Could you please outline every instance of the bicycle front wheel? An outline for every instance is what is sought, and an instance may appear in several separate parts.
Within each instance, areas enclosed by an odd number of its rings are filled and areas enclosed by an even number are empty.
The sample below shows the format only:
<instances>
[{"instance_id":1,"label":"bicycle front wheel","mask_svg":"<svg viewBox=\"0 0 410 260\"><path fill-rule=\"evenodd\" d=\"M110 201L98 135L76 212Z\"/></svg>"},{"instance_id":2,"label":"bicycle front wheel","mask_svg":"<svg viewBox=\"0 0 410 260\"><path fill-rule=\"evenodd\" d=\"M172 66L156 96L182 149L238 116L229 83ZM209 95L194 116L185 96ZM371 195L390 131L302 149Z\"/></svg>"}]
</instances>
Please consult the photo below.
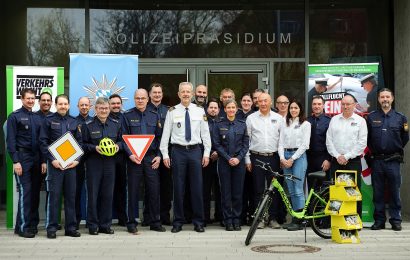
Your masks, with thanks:
<instances>
[{"instance_id":1,"label":"bicycle front wheel","mask_svg":"<svg viewBox=\"0 0 410 260\"><path fill-rule=\"evenodd\" d=\"M331 237L331 220L330 216L325 216L323 217L310 219L310 224L313 231L319 236L325 239L330 239ZM311 204L310 209L310 215L315 216L320 215L324 215L324 210L325 212L326 205L329 200L329 188L327 188L323 190L318 194L325 202L322 201L317 198L314 199Z\"/></svg>"},{"instance_id":2,"label":"bicycle front wheel","mask_svg":"<svg viewBox=\"0 0 410 260\"><path fill-rule=\"evenodd\" d=\"M254 235L259 224L263 219L267 212L271 203L271 196L269 192L263 196L263 197L258 207L255 212L253 221L248 232L245 242L245 244L247 247L250 243Z\"/></svg>"}]
</instances>

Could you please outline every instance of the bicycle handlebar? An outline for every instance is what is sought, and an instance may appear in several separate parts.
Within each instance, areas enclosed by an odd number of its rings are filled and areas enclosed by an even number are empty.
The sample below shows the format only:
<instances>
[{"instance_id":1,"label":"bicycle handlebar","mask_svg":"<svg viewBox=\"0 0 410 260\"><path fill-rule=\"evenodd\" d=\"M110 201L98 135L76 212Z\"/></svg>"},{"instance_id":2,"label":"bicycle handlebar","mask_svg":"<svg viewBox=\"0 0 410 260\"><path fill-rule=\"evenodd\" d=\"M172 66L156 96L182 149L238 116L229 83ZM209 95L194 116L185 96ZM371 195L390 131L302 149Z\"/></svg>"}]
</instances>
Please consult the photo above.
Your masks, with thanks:
<instances>
[{"instance_id":1,"label":"bicycle handlebar","mask_svg":"<svg viewBox=\"0 0 410 260\"><path fill-rule=\"evenodd\" d=\"M275 178L280 177L282 177L289 180L294 181L296 180L301 181L301 179L291 174L281 174L278 172L273 171L273 170L270 165L270 163L266 163L257 159L255 160L259 163L261 164L254 165L261 168L273 174Z\"/></svg>"}]
</instances>

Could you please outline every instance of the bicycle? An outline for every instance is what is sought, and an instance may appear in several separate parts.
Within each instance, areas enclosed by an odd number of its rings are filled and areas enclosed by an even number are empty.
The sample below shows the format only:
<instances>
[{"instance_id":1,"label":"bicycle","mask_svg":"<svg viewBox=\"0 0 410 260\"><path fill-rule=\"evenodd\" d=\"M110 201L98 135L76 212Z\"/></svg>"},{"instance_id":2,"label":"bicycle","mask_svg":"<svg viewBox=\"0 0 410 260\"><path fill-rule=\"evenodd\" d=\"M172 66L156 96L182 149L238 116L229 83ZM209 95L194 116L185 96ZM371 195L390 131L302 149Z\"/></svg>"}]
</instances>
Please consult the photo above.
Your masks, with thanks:
<instances>
[{"instance_id":1,"label":"bicycle","mask_svg":"<svg viewBox=\"0 0 410 260\"><path fill-rule=\"evenodd\" d=\"M319 191L316 192L313 188L310 189L308 197L306 201L302 212L296 212L292 209L291 204L284 189L277 179L279 177L283 177L286 179L293 181L301 181L300 179L290 174L280 174L277 172L273 171L270 165L259 160L255 160L260 164L255 165L273 174L273 178L270 185L265 191L257 208L253 216L254 218L249 230L245 242L245 246L249 245L254 235L259 224L267 215L275 190L279 192L289 214L295 218L305 220L304 230L305 228L305 243L306 241L306 220L310 221L310 226L317 235L325 239L330 239L331 237L330 217L325 214L325 209L329 199L329 189L328 185ZM319 179L325 179L326 173L322 171L310 173L307 176L314 178L316 182Z\"/></svg>"}]
</instances>

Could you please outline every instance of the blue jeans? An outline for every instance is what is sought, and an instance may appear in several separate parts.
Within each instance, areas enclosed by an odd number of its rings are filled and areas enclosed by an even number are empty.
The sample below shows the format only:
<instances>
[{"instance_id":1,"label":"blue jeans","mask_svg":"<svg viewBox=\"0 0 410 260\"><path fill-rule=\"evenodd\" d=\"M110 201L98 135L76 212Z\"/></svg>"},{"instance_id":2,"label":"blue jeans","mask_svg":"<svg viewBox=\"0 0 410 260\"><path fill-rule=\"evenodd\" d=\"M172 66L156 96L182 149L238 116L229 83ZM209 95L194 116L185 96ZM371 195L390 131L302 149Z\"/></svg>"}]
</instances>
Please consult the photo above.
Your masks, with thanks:
<instances>
[{"instance_id":1,"label":"blue jeans","mask_svg":"<svg viewBox=\"0 0 410 260\"><path fill-rule=\"evenodd\" d=\"M307 162L306 153L303 153L299 158L294 161L292 167L283 169L284 174L291 174L300 179L302 181L296 180L292 181L286 179L286 183L290 194L293 210L298 210L303 209L305 203L304 188L303 190L305 180L305 176L307 168ZM284 153L285 159L289 159L296 152L292 151L285 151Z\"/></svg>"}]
</instances>

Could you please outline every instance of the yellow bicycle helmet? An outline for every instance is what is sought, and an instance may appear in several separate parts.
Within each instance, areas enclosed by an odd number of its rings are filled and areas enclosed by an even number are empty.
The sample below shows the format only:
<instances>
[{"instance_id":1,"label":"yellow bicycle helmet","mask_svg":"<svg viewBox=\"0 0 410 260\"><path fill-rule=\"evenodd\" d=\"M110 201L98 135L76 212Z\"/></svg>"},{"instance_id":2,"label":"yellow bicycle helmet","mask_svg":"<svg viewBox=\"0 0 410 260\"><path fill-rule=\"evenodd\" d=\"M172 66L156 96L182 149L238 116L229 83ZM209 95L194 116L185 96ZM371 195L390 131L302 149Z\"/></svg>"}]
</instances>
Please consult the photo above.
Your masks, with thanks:
<instances>
[{"instance_id":1,"label":"yellow bicycle helmet","mask_svg":"<svg viewBox=\"0 0 410 260\"><path fill-rule=\"evenodd\" d=\"M116 151L116 146L114 142L109 138L104 138L100 140L99 146L101 149L103 155L107 156L111 156L115 155Z\"/></svg>"}]
</instances>

